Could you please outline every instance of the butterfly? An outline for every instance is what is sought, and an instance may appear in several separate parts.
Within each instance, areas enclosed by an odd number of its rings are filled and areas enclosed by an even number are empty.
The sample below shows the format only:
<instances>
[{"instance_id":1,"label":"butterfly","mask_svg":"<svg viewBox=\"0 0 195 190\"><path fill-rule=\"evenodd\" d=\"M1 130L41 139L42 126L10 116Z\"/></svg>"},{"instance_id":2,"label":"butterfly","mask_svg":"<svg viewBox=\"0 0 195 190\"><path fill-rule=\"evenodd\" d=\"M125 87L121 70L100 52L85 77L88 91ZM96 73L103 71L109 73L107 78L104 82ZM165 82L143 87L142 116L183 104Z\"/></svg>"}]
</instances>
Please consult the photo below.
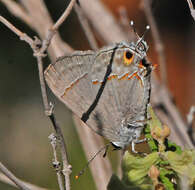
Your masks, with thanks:
<instances>
[{"instance_id":1,"label":"butterfly","mask_svg":"<svg viewBox=\"0 0 195 190\"><path fill-rule=\"evenodd\" d=\"M147 107L149 103L151 86L150 80L152 68L152 64L147 61L147 54L148 46L143 37L138 37L137 41L128 43L124 42L117 43L110 46L104 47L96 51L76 51L70 55L66 55L59 58L53 63L48 66L44 73L45 79L49 87L56 96L75 114L89 127L94 131L107 139L112 143L114 147L124 149L131 144L132 147L132 151L135 152L135 144L142 142L144 140L139 140L143 128L147 120Z\"/></svg>"}]
</instances>

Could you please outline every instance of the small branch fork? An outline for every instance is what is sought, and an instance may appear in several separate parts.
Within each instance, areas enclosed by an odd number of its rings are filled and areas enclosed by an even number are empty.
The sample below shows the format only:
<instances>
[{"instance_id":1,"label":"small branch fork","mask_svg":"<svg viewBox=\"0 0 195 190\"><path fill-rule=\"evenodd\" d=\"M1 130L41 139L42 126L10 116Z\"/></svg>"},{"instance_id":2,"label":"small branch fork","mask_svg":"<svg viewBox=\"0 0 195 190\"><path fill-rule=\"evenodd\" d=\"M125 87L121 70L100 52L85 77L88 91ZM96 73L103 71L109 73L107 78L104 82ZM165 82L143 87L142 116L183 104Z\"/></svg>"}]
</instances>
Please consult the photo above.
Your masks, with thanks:
<instances>
[{"instance_id":1,"label":"small branch fork","mask_svg":"<svg viewBox=\"0 0 195 190\"><path fill-rule=\"evenodd\" d=\"M39 73L40 83L43 102L46 116L48 116L51 121L54 128L59 139L60 148L62 159L63 164L63 168L62 173L63 173L65 178L64 179L66 190L70 190L70 175L72 171L72 168L70 164L69 166L67 151L66 152L66 147L63 135L59 126L56 121L55 116L53 112L53 105L48 103L48 99L47 94L43 71L43 63L42 59L46 56L45 52L47 49L52 39L60 25L62 24L70 13L76 1L77 0L71 0L71 1L67 8L61 16L53 26L49 29L45 39L41 42L41 40L36 37L34 37L34 39L31 38L26 34L22 32L14 26L2 16L0 16L0 22L1 22L5 25L23 40L29 44L33 51L33 53L37 60ZM57 171L58 181L60 189L60 190L64 190L61 173ZM16 183L16 185L22 189L28 190L27 189L29 188L23 187L24 186L20 183ZM9 171L8 173L6 169L4 173L8 178L9 176ZM11 179L15 182L13 177L9 179ZM53 150L55 149L53 145L52 144ZM54 155L54 160L56 160L56 158Z\"/></svg>"}]
</instances>

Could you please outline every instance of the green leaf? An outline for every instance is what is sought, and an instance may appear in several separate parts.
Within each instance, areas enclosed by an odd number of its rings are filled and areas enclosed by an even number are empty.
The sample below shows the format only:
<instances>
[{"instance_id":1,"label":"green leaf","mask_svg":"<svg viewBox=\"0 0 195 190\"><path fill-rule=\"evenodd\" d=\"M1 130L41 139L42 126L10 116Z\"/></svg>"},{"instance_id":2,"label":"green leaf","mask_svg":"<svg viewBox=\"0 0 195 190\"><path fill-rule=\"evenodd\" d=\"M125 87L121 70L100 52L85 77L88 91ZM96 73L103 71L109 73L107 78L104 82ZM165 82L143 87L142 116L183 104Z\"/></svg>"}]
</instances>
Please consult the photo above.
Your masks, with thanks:
<instances>
[{"instance_id":1,"label":"green leaf","mask_svg":"<svg viewBox=\"0 0 195 190\"><path fill-rule=\"evenodd\" d=\"M184 150L181 155L175 152L169 151L168 151L164 154L169 163L171 168L178 174L182 177L187 178L189 181L189 185L192 185L195 181L195 164L194 166L195 158L195 151L189 150Z\"/></svg>"},{"instance_id":2,"label":"green leaf","mask_svg":"<svg viewBox=\"0 0 195 190\"><path fill-rule=\"evenodd\" d=\"M166 188L166 189L170 190L174 190L174 185L171 181L171 179L167 176L174 175L175 175L173 171L165 169L166 168L160 168L160 176L159 177L161 181L164 185Z\"/></svg>"},{"instance_id":3,"label":"green leaf","mask_svg":"<svg viewBox=\"0 0 195 190\"><path fill-rule=\"evenodd\" d=\"M148 176L148 172L151 166L157 164L160 160L158 153L156 152L150 154L145 157L134 156L127 151L126 150L123 160L122 168L123 170L123 181L127 184L141 185L142 184L151 184L151 181L149 177Z\"/></svg>"}]
</instances>

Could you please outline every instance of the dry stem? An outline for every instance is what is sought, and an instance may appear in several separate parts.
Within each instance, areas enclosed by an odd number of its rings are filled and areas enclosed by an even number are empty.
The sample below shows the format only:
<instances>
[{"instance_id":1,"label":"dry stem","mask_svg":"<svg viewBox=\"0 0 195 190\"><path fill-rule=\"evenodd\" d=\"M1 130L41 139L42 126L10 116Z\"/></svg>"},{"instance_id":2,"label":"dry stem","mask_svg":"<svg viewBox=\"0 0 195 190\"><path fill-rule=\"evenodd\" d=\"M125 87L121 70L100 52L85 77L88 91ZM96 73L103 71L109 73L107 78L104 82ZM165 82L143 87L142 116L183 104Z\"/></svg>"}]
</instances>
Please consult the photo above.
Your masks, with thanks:
<instances>
[{"instance_id":1,"label":"dry stem","mask_svg":"<svg viewBox=\"0 0 195 190\"><path fill-rule=\"evenodd\" d=\"M32 190L31 188L27 187L25 183L21 180L19 179L10 171L0 162L0 171L5 175L12 181L20 188L23 190Z\"/></svg>"},{"instance_id":2,"label":"dry stem","mask_svg":"<svg viewBox=\"0 0 195 190\"><path fill-rule=\"evenodd\" d=\"M166 86L167 86L167 78L166 61L166 56L164 52L164 46L161 40L159 32L157 28L157 26L153 16L152 13L150 2L150 0L144 0L142 1L143 5L143 10L145 13L147 19L151 28L152 34L154 41L156 51L158 54L159 63L160 67L160 71L162 83L163 84Z\"/></svg>"},{"instance_id":3,"label":"dry stem","mask_svg":"<svg viewBox=\"0 0 195 190\"><path fill-rule=\"evenodd\" d=\"M63 165L63 173L65 177L65 180L66 190L70 190L70 181L71 167L68 162L68 158L65 144L63 135L60 128L57 123L53 112L53 107L50 107L48 101L45 82L43 72L43 64L42 59L45 55L44 54L45 51L48 47L51 41L51 40L55 33L58 28L67 17L72 9L74 4L77 1L73 0L72 0L67 8L57 22L51 28L48 32L46 38L43 40L41 48L38 48L38 45L40 45L40 40L37 39L39 38L35 38L35 40L33 40L27 35L23 33L2 17L0 17L0 21L3 23L15 33L23 40L27 42L31 47L34 53L34 55L37 59L38 66L39 70L39 74L41 90L46 115L49 117L58 136L60 140L60 147L62 157ZM61 179L59 177L59 185L61 190L63 190L61 183Z\"/></svg>"},{"instance_id":4,"label":"dry stem","mask_svg":"<svg viewBox=\"0 0 195 190\"><path fill-rule=\"evenodd\" d=\"M0 174L0 181L12 186L18 188L18 189L21 188L17 186L13 181L14 180L11 180L5 175L1 173ZM50 190L45 188L39 187L37 186L29 183L22 180L20 180L24 185L25 183L25 186L32 190Z\"/></svg>"},{"instance_id":5,"label":"dry stem","mask_svg":"<svg viewBox=\"0 0 195 190\"><path fill-rule=\"evenodd\" d=\"M195 21L195 10L193 6L193 4L191 0L187 0L191 13L192 16Z\"/></svg>"},{"instance_id":6,"label":"dry stem","mask_svg":"<svg viewBox=\"0 0 195 190\"><path fill-rule=\"evenodd\" d=\"M82 9L82 7L81 7L77 4L76 3L74 8L77 14L79 21L86 36L90 45L90 46L93 50L97 50L98 49L98 45L96 41L93 33L91 29L88 21Z\"/></svg>"}]
</instances>

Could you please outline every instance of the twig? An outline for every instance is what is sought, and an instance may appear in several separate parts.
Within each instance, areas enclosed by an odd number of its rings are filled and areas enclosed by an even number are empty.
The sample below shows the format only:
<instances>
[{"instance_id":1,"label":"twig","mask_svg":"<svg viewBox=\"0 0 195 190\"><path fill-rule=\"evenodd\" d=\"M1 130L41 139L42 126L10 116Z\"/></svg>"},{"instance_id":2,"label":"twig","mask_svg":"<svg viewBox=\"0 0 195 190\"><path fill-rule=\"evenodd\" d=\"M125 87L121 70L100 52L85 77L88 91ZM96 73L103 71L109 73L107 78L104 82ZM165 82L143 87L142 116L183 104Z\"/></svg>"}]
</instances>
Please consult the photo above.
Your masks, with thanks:
<instances>
[{"instance_id":1,"label":"twig","mask_svg":"<svg viewBox=\"0 0 195 190\"><path fill-rule=\"evenodd\" d=\"M133 33L131 30L130 25L130 21L128 16L126 7L124 6L120 6L119 9L118 8L120 22L122 26L126 32L127 33L128 39L133 39L133 37L135 37L134 31Z\"/></svg>"},{"instance_id":2,"label":"twig","mask_svg":"<svg viewBox=\"0 0 195 190\"><path fill-rule=\"evenodd\" d=\"M46 40L43 40L42 46L40 49L40 53L39 51L37 55L35 55L37 58L39 69L39 73L41 89L44 105L46 114L50 119L56 132L60 142L60 149L62 158L63 166L63 173L65 177L65 182L66 190L70 190L70 175L72 171L72 168L68 161L68 157L66 149L66 147L63 135L59 126L56 121L55 116L53 112L53 106L49 107L46 89L44 77L43 70L42 58L44 55L45 50L47 49L50 43L52 38L59 27L65 20L70 13L73 7L76 0L72 0L67 8L62 15L52 27L48 31L48 33L45 39ZM61 188L61 182L59 179L59 185Z\"/></svg>"},{"instance_id":3,"label":"twig","mask_svg":"<svg viewBox=\"0 0 195 190\"><path fill-rule=\"evenodd\" d=\"M195 10L193 6L193 4L191 0L187 0L190 10L192 16L195 21Z\"/></svg>"},{"instance_id":4,"label":"twig","mask_svg":"<svg viewBox=\"0 0 195 190\"><path fill-rule=\"evenodd\" d=\"M81 5L81 6L84 11L85 14L90 21L90 22L98 33L99 33L104 41L108 44L115 42L120 42L122 39L123 41L127 39L127 37L124 31L119 27L118 23L109 10L105 7L101 1L95 0L81 0L79 1ZM110 32L110 31L114 31L115 32Z\"/></svg>"},{"instance_id":5,"label":"twig","mask_svg":"<svg viewBox=\"0 0 195 190\"><path fill-rule=\"evenodd\" d=\"M32 22L32 20L28 13L25 10L22 6L19 5L21 4L14 2L16 1L10 0L0 0L1 2L5 4L9 11L17 17L24 21L26 24L30 26Z\"/></svg>"},{"instance_id":6,"label":"twig","mask_svg":"<svg viewBox=\"0 0 195 190\"><path fill-rule=\"evenodd\" d=\"M152 80L152 85L153 85L151 97L152 99L152 105L162 105L165 109L167 112L167 114L163 116L166 116L159 119L166 123L166 121L171 121L171 123L169 122L171 130L173 134L172 136L177 137L171 140L173 140L179 145L183 147L193 148L193 145L186 131L187 127L187 125L184 121L176 107L172 101L170 93L167 88L163 85L162 86L155 75L153 75ZM167 117L167 119L163 119L166 117Z\"/></svg>"},{"instance_id":7,"label":"twig","mask_svg":"<svg viewBox=\"0 0 195 190\"><path fill-rule=\"evenodd\" d=\"M98 45L96 41L93 33L91 29L88 21L82 9L82 7L81 7L77 4L75 4L74 8L76 12L81 25L86 37L87 37L89 43L91 48L94 50L97 50L98 49Z\"/></svg>"},{"instance_id":8,"label":"twig","mask_svg":"<svg viewBox=\"0 0 195 190\"><path fill-rule=\"evenodd\" d=\"M27 187L25 183L19 179L10 171L0 162L0 171L5 175L12 181L20 188L23 190L33 190L31 189L28 187Z\"/></svg>"},{"instance_id":9,"label":"twig","mask_svg":"<svg viewBox=\"0 0 195 190\"><path fill-rule=\"evenodd\" d=\"M67 151L65 150L67 150L64 139L61 129L58 125L55 118L54 114L52 113L49 117L54 127L59 139L61 155L62 157L63 166L63 170L62 171L65 177L65 182L66 190L70 190L70 175L72 172L72 166L69 164L68 159Z\"/></svg>"},{"instance_id":10,"label":"twig","mask_svg":"<svg viewBox=\"0 0 195 190\"><path fill-rule=\"evenodd\" d=\"M104 146L103 139L98 135L94 133L87 127L85 123L80 120L76 115L73 116L77 129L80 138L88 160L93 156L95 151L96 153L100 148ZM92 172L92 175L95 182L96 186L98 190L102 190L106 189L108 182L112 174L112 168L108 158L106 157L104 158L99 155L91 162L89 166Z\"/></svg>"},{"instance_id":11,"label":"twig","mask_svg":"<svg viewBox=\"0 0 195 190\"><path fill-rule=\"evenodd\" d=\"M7 184L17 188L19 189L21 187L19 187L11 180L5 175L1 173L0 174L0 181ZM37 186L33 184L31 184L27 182L21 180L19 180L23 182L23 184L25 184L29 189L36 190L50 190L48 189Z\"/></svg>"},{"instance_id":12,"label":"twig","mask_svg":"<svg viewBox=\"0 0 195 190\"><path fill-rule=\"evenodd\" d=\"M46 115L49 117L52 122L52 123L57 134L61 137L63 135L58 133L61 130L58 130L59 126L55 123L55 119L52 118L55 118L53 114L53 110L52 106L50 107L48 103L48 100L46 92L46 88L44 79L43 74L43 70L42 57L46 56L45 55L40 53L39 50L39 48L37 46L40 42L36 36L34 42L27 34L23 33L4 18L1 15L0 17L0 21L6 25L8 27L16 34L21 38L19 39L26 41L31 47L34 53L34 55L37 59L38 66L39 70L39 74L41 90L42 94L43 101ZM65 144L66 143L60 143L61 146L63 150L63 151L60 152L64 154L64 148L66 151ZM62 154L63 159L67 158L67 154L65 152L65 156L63 155ZM69 177L66 181L67 183L70 182L70 181ZM63 166L69 168L69 164L65 165ZM63 160L63 164L69 162ZM69 184L65 184L70 187L70 183ZM60 138L61 140L63 139L61 138ZM67 176L66 174L66 176L65 179ZM68 188L66 189L68 190ZM63 190L62 188L61 190Z\"/></svg>"},{"instance_id":13,"label":"twig","mask_svg":"<svg viewBox=\"0 0 195 190\"><path fill-rule=\"evenodd\" d=\"M64 190L64 186L62 176L60 162L58 161L57 154L57 149L56 151L57 147L57 141L56 143L57 139L57 136L56 138L55 134L52 133L48 138L50 139L53 151L54 158L53 165L54 169L55 169L57 174L58 182L60 189L60 190Z\"/></svg>"},{"instance_id":14,"label":"twig","mask_svg":"<svg viewBox=\"0 0 195 190\"><path fill-rule=\"evenodd\" d=\"M193 4L191 0L187 0L187 2L189 6L190 9L194 9Z\"/></svg>"},{"instance_id":15,"label":"twig","mask_svg":"<svg viewBox=\"0 0 195 190\"><path fill-rule=\"evenodd\" d=\"M41 39L45 39L47 35L48 31L48 30L52 25L53 27L53 22L50 16L44 3L44 1L40 1L28 0L29 1L24 0L20 0L20 4L12 0L0 0L1 1L5 4L13 15L19 18L23 21L30 27L38 33ZM55 34L55 35L52 39L52 43L48 49L51 60L54 61L57 57L62 56L65 52L69 53L73 50L72 49L69 45L62 41L58 32L57 30Z\"/></svg>"},{"instance_id":16,"label":"twig","mask_svg":"<svg viewBox=\"0 0 195 190\"><path fill-rule=\"evenodd\" d=\"M0 16L0 22L1 22L5 25L18 36L19 36L21 40L23 40L29 44L32 49L35 49L36 48L34 42L29 36L22 32L14 26L8 21L4 18L5 17Z\"/></svg>"},{"instance_id":17,"label":"twig","mask_svg":"<svg viewBox=\"0 0 195 190\"><path fill-rule=\"evenodd\" d=\"M65 144L63 135L56 121L55 117L53 113L53 108L49 106L44 78L43 71L43 66L42 59L45 55L44 53L45 51L48 47L51 41L51 40L61 23L66 19L70 12L73 7L73 6L76 1L72 0L70 4L58 21L51 28L48 32L48 33L45 39L42 44L41 48L38 48L37 43L37 42L41 43L40 42L37 37L34 41L29 37L25 34L21 32L15 27L5 19L2 16L0 21L4 23L7 26L30 45L34 52L34 55L37 59L38 66L39 70L39 74L41 90L42 94L43 101L46 115L49 117L60 140L60 144L62 157L63 165L63 173L65 177L66 190L70 190L70 181L71 167L68 162L68 158Z\"/></svg>"},{"instance_id":18,"label":"twig","mask_svg":"<svg viewBox=\"0 0 195 190\"><path fill-rule=\"evenodd\" d=\"M58 20L52 27L52 30L57 30L59 27L65 20L70 13L76 1L77 0L71 0L71 1L68 6L64 12Z\"/></svg>"},{"instance_id":19,"label":"twig","mask_svg":"<svg viewBox=\"0 0 195 190\"><path fill-rule=\"evenodd\" d=\"M39 74L41 89L43 101L44 102L45 112L46 114L50 119L56 132L60 142L60 149L62 158L63 166L63 173L65 177L65 182L66 190L70 190L70 175L72 171L72 168L68 161L68 157L66 149L66 147L63 135L59 126L56 121L55 116L53 112L53 106L50 107L48 103L48 101L45 83L43 71L43 67L42 58L44 55L45 50L47 49L50 43L52 38L59 27L65 20L70 13L76 1L77 0L72 0L67 8L62 15L52 27L48 31L48 33L45 39L44 41L43 39L42 47L41 47L39 52L35 55L37 58L39 69ZM59 181L60 182L59 185L61 188L61 182Z\"/></svg>"},{"instance_id":20,"label":"twig","mask_svg":"<svg viewBox=\"0 0 195 190\"><path fill-rule=\"evenodd\" d=\"M167 86L167 76L166 61L166 57L164 51L164 47L160 37L160 35L158 31L157 26L155 22L154 17L153 18L150 2L150 0L144 0L142 1L143 5L143 9L145 13L145 14L150 26L151 26L151 30L154 41L156 51L158 54L159 63L160 67L160 71L162 83L166 86Z\"/></svg>"},{"instance_id":21,"label":"twig","mask_svg":"<svg viewBox=\"0 0 195 190\"><path fill-rule=\"evenodd\" d=\"M195 137L193 129L193 123L195 111L195 106L191 106L189 113L187 114L187 118L188 130L188 134L193 144L195 145L195 140L194 135Z\"/></svg>"},{"instance_id":22,"label":"twig","mask_svg":"<svg viewBox=\"0 0 195 190\"><path fill-rule=\"evenodd\" d=\"M194 118L195 110L195 106L191 106L189 113L187 115L187 122L189 126L191 126L193 122Z\"/></svg>"},{"instance_id":23,"label":"twig","mask_svg":"<svg viewBox=\"0 0 195 190\"><path fill-rule=\"evenodd\" d=\"M193 4L191 0L187 0L188 4L190 9L193 9Z\"/></svg>"}]
</instances>

